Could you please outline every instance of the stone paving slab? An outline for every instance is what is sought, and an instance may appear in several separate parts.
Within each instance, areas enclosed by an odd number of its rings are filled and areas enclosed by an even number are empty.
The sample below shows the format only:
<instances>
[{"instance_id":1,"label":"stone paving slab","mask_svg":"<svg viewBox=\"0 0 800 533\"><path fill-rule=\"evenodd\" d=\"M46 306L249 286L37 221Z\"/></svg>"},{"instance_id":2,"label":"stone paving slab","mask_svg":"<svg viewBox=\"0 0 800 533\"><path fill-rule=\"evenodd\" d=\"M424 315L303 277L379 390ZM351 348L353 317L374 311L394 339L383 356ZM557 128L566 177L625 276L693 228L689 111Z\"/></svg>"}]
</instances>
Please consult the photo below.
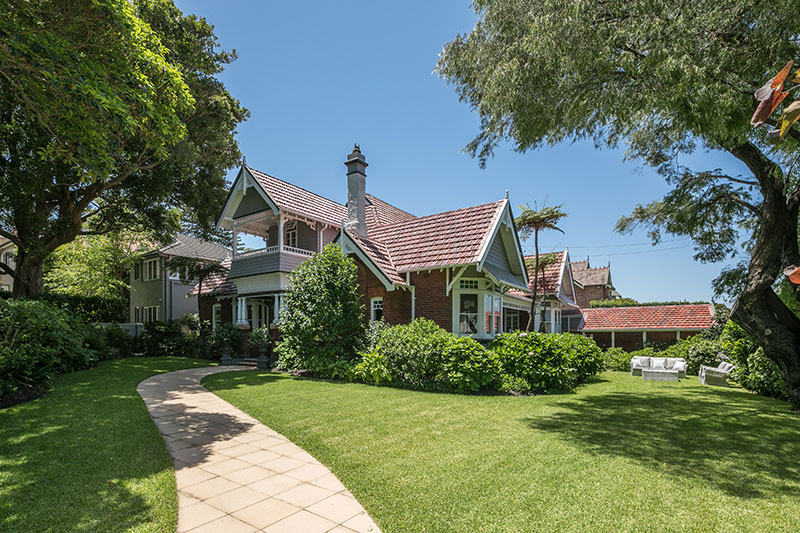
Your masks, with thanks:
<instances>
[{"instance_id":1,"label":"stone paving slab","mask_svg":"<svg viewBox=\"0 0 800 533\"><path fill-rule=\"evenodd\" d=\"M173 461L178 492L179 515L177 531L181 533L222 532L362 532L379 533L379 529L360 504L336 477L312 456L278 433L211 393L199 384L203 377L214 373L248 369L243 367L203 367L172 372L151 377L141 382L137 388L165 442Z\"/></svg>"}]
</instances>

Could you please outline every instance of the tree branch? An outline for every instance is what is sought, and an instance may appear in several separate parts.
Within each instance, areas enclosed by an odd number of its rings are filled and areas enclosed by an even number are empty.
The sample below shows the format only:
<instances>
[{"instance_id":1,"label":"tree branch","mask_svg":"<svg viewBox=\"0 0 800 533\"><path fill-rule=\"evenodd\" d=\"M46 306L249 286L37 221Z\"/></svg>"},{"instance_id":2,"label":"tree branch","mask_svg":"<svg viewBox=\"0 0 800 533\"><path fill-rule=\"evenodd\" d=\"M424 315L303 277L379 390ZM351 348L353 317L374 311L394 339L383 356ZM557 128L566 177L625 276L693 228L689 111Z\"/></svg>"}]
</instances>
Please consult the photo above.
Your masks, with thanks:
<instances>
[{"instance_id":1,"label":"tree branch","mask_svg":"<svg viewBox=\"0 0 800 533\"><path fill-rule=\"evenodd\" d=\"M12 277L13 278L15 278L15 271L8 265L0 261L0 273L4 272L6 274Z\"/></svg>"}]
</instances>

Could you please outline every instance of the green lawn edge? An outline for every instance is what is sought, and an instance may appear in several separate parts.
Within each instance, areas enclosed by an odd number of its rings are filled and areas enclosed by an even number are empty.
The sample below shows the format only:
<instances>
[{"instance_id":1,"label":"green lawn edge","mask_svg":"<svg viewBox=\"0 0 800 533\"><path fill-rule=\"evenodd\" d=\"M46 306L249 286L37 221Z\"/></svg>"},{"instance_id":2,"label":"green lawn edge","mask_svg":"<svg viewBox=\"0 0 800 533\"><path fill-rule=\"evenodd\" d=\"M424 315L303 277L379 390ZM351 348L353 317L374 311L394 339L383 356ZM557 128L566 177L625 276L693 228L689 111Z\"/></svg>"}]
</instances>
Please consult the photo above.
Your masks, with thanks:
<instances>
[{"instance_id":1,"label":"green lawn edge","mask_svg":"<svg viewBox=\"0 0 800 533\"><path fill-rule=\"evenodd\" d=\"M385 531L800 531L800 417L790 411L786 403L737 389L703 387L694 376L676 383L642 381L625 373L606 372L573 394L532 397L470 396L430 393L301 378L263 372L215 374L202 380L208 389L309 451L343 481Z\"/></svg>"},{"instance_id":2,"label":"green lawn edge","mask_svg":"<svg viewBox=\"0 0 800 533\"><path fill-rule=\"evenodd\" d=\"M130 358L103 362L98 367L57 377L52 392L42 398L0 410L0 532L87 531L119 531L158 532L174 531L177 523L177 493L171 460L161 437L136 389L141 381L155 374L209 365L208 361L174 357Z\"/></svg>"}]
</instances>

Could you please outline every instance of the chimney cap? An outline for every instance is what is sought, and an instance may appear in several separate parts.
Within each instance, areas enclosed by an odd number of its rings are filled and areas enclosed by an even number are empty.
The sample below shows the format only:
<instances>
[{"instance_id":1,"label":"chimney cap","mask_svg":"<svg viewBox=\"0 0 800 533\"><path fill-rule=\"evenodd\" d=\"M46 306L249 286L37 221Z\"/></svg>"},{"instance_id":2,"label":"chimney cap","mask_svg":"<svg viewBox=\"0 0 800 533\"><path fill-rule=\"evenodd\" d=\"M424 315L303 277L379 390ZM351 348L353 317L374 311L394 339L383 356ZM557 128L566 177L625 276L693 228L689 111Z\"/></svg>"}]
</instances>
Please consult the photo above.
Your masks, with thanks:
<instances>
[{"instance_id":1,"label":"chimney cap","mask_svg":"<svg viewBox=\"0 0 800 533\"><path fill-rule=\"evenodd\" d=\"M368 166L365 156L361 153L360 146L355 142L352 153L349 154L345 163L347 165L357 161L361 163L364 167Z\"/></svg>"}]
</instances>

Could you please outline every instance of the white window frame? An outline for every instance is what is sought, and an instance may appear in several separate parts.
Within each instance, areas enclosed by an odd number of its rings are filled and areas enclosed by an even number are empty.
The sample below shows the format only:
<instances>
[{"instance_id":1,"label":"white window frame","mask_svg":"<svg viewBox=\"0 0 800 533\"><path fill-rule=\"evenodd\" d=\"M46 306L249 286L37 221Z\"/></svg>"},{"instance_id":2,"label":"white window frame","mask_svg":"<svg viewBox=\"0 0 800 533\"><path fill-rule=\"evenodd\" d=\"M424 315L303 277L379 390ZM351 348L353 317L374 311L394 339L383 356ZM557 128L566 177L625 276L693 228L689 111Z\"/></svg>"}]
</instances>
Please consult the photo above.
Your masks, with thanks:
<instances>
[{"instance_id":1,"label":"white window frame","mask_svg":"<svg viewBox=\"0 0 800 533\"><path fill-rule=\"evenodd\" d=\"M517 309L505 308L504 313L504 331L507 332L516 331L520 329L520 311Z\"/></svg>"},{"instance_id":2,"label":"white window frame","mask_svg":"<svg viewBox=\"0 0 800 533\"><path fill-rule=\"evenodd\" d=\"M148 281L160 279L161 269L160 258L143 261L142 276L143 281Z\"/></svg>"},{"instance_id":3,"label":"white window frame","mask_svg":"<svg viewBox=\"0 0 800 533\"><path fill-rule=\"evenodd\" d=\"M211 318L212 326L212 330L217 328L218 324L222 322L222 306L219 302L212 305L212 313ZM219 312L219 322L217 319L217 315Z\"/></svg>"},{"instance_id":4,"label":"white window frame","mask_svg":"<svg viewBox=\"0 0 800 533\"><path fill-rule=\"evenodd\" d=\"M295 248L299 247L298 246L298 225L296 220L290 220L286 222L284 230L284 246Z\"/></svg>"},{"instance_id":5,"label":"white window frame","mask_svg":"<svg viewBox=\"0 0 800 533\"><path fill-rule=\"evenodd\" d=\"M143 306L142 309L142 323L157 322L160 318L160 306Z\"/></svg>"},{"instance_id":6,"label":"white window frame","mask_svg":"<svg viewBox=\"0 0 800 533\"><path fill-rule=\"evenodd\" d=\"M381 319L376 319L376 311L380 310L381 318L382 319L384 315L384 302L383 297L373 297L370 301L370 321L373 322Z\"/></svg>"}]
</instances>

